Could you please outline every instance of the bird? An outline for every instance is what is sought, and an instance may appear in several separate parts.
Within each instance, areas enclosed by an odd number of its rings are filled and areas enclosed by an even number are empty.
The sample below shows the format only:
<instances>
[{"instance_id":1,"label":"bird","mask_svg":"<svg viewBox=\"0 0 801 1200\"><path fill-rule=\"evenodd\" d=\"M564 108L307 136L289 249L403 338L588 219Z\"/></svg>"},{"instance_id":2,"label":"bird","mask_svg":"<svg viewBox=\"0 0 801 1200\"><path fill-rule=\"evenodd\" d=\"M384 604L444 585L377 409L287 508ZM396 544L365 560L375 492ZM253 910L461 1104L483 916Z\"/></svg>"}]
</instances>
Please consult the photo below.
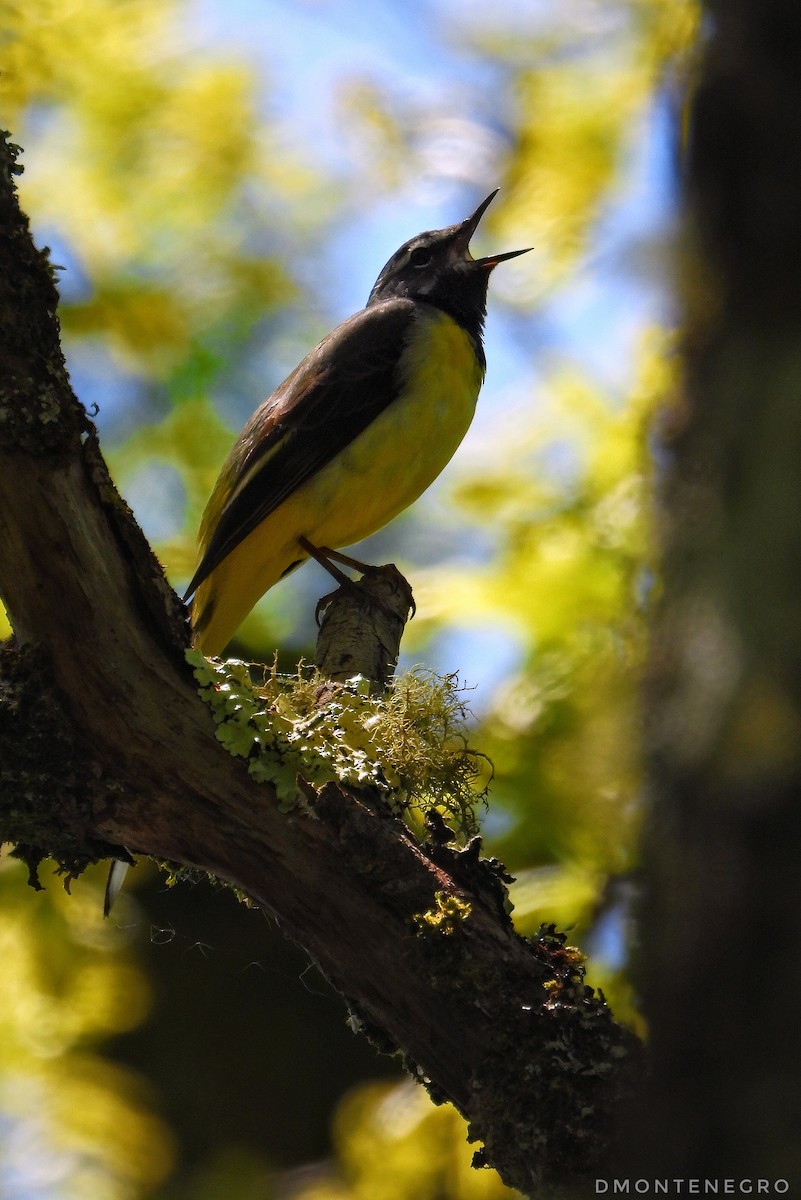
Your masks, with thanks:
<instances>
[{"instance_id":1,"label":"bird","mask_svg":"<svg viewBox=\"0 0 801 1200\"><path fill-rule=\"evenodd\" d=\"M446 467L470 427L486 368L483 334L490 274L499 263L528 252L529 248L473 259L468 246L486 209L498 193L496 188L464 221L443 229L424 232L404 243L382 268L364 308L335 328L252 414L225 460L200 522L198 566L183 598L191 601L192 645L209 656L220 654L261 595L312 556L336 573L332 560L356 561L336 553L377 531L416 500ZM104 915L108 917L131 863L120 859L112 861L104 899Z\"/></svg>"},{"instance_id":2,"label":"bird","mask_svg":"<svg viewBox=\"0 0 801 1200\"><path fill-rule=\"evenodd\" d=\"M192 646L209 656L219 655L262 595L312 556L337 575L333 562L339 549L356 544L388 523L428 489L453 456L471 424L486 368L483 334L490 274L499 263L528 252L529 248L473 259L468 246L486 209L498 193L497 187L466 219L447 228L420 233L403 244L382 268L362 310L345 320L316 346L250 417L225 460L200 522L198 565L183 598L191 603Z\"/></svg>"}]
</instances>

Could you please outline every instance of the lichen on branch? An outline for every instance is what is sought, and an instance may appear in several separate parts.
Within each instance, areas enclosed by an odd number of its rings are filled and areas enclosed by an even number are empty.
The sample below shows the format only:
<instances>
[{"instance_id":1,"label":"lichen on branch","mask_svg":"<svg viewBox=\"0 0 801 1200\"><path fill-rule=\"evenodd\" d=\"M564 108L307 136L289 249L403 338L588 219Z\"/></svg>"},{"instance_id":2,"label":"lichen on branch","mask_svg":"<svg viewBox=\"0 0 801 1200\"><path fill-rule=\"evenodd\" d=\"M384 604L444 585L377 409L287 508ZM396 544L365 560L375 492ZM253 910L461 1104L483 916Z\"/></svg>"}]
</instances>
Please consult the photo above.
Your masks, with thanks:
<instances>
[{"instance_id":1,"label":"lichen on branch","mask_svg":"<svg viewBox=\"0 0 801 1200\"><path fill-rule=\"evenodd\" d=\"M368 681L359 675L332 690L320 670L300 664L291 676L236 660L212 661L193 649L186 653L202 696L213 712L218 740L235 756L246 758L251 777L274 785L282 809L294 808L301 800L297 777L314 786L337 781L352 788L377 789L393 812L415 816L436 807L454 824L458 834L467 837L477 832L477 808L485 801L492 768L488 758L468 745L469 710L457 675L439 676L420 667L403 674L386 692L376 695ZM325 688L325 703L318 703Z\"/></svg>"}]
</instances>

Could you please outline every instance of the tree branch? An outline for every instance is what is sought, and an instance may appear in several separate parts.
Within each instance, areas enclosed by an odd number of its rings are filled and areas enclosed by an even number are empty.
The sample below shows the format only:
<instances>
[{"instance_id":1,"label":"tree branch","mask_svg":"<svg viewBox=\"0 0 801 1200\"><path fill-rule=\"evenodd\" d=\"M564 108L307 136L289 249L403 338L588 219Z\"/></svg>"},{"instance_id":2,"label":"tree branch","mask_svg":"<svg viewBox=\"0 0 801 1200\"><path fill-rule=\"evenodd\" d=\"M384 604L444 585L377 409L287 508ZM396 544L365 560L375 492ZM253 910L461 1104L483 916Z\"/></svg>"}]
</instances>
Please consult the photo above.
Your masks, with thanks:
<instances>
[{"instance_id":1,"label":"tree branch","mask_svg":"<svg viewBox=\"0 0 801 1200\"><path fill-rule=\"evenodd\" d=\"M462 1111L503 1179L524 1191L584 1179L609 1158L617 1109L638 1058L635 1039L615 1024L604 1002L585 987L580 956L550 931L532 942L516 936L505 910L500 868L479 861L477 842L459 853L435 824L430 845L421 846L375 795L330 784L318 790L299 782L301 801L292 812L280 812L271 786L254 783L243 763L224 752L183 656L187 633L182 609L106 472L92 427L69 389L58 344L54 289L45 257L34 249L12 194L7 158L0 209L0 342L8 368L0 397L0 588L16 634L0 661L0 734L3 766L2 831L32 863L45 851L72 872L116 846L205 870L245 891L303 945L345 996L365 1031L384 1049L398 1049L437 1099L449 1099Z\"/></svg>"}]
</instances>

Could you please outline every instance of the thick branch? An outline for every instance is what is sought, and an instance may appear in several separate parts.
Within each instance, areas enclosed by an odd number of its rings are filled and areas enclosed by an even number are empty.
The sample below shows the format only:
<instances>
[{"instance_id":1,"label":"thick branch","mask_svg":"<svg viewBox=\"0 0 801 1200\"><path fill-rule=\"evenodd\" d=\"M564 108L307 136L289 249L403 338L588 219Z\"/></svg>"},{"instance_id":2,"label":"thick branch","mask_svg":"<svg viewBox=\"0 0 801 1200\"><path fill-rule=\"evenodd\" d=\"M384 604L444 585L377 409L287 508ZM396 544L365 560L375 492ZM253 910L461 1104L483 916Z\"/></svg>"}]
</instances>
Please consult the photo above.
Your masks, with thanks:
<instances>
[{"instance_id":1,"label":"thick branch","mask_svg":"<svg viewBox=\"0 0 801 1200\"><path fill-rule=\"evenodd\" d=\"M30 842L15 786L24 782L36 799L38 835L69 864L98 854L98 844L114 844L209 871L249 893L309 952L348 998L365 1027L386 1047L398 1047L438 1097L451 1099L470 1120L503 1178L524 1190L576 1180L596 1169L608 1154L617 1101L626 1088L634 1047L631 1037L614 1024L604 1003L585 988L578 957L553 936L530 943L516 936L504 911L498 873L477 861L477 846L459 855L437 839L425 849L369 795L329 785L318 793L305 786L303 803L290 813L280 812L270 787L253 783L243 762L226 755L182 657L183 627L179 607L108 479L83 414L60 375L47 399L59 415L58 435L46 446L31 435L42 421L40 381L58 349L55 337L24 342L25 328L45 328L40 311L53 312L49 278L30 248L6 197L7 232L0 230L0 281L28 272L26 299L0 305L3 345L16 338L15 370L9 371L6 434L0 460L0 585L21 649L5 652L14 662L0 706L5 774L1 812L5 837ZM70 823L59 816L59 787L31 789L30 762L21 763L19 748L35 731L38 707L29 700L48 678L47 721L69 730Z\"/></svg>"}]
</instances>

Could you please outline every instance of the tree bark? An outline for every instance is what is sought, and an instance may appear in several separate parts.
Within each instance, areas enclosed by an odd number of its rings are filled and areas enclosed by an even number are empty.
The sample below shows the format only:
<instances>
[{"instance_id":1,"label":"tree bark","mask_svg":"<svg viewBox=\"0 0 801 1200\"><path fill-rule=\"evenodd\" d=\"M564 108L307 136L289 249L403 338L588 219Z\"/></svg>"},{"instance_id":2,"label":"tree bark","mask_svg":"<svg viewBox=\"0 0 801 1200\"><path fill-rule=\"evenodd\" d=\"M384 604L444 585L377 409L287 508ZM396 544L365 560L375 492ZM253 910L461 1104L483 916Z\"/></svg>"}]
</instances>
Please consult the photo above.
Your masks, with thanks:
<instances>
[{"instance_id":1,"label":"tree bark","mask_svg":"<svg viewBox=\"0 0 801 1200\"><path fill-rule=\"evenodd\" d=\"M600 1168L610 1155L616 1114L638 1056L634 1038L615 1024L603 1000L586 988L580 956L550 931L531 942L516 935L505 911L501 869L478 859L476 842L461 853L446 845L447 833L433 823L431 843L423 847L374 795L329 784L318 791L299 780L299 806L280 812L271 786L254 783L243 761L230 757L216 739L210 711L201 701L183 655L187 639L184 612L106 473L91 424L70 391L58 343L55 290L45 256L35 251L11 189L10 159L5 147L0 202L0 343L6 367L0 402L0 588L16 634L0 660L1 831L33 865L46 852L71 872L118 847L206 870L242 890L269 911L347 997L354 1021L383 1049L401 1052L409 1068L438 1099L450 1099L466 1117L504 1180L525 1192L575 1186Z\"/></svg>"}]
</instances>

